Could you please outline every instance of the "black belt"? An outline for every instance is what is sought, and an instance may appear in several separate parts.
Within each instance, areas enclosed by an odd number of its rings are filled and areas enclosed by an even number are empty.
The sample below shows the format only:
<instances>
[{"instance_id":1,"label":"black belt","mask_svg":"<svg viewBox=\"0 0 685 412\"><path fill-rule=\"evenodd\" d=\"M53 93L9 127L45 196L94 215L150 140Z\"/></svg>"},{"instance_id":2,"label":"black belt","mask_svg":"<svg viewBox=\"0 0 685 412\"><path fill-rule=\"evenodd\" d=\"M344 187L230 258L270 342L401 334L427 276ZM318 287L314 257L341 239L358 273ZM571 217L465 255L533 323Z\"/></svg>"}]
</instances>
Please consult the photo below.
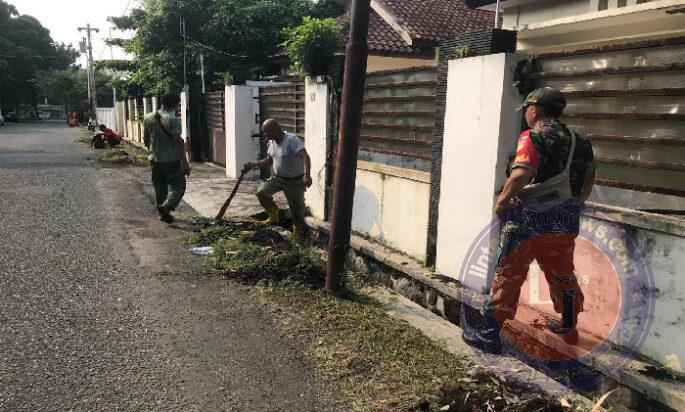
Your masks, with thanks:
<instances>
[{"instance_id":1,"label":"black belt","mask_svg":"<svg viewBox=\"0 0 685 412\"><path fill-rule=\"evenodd\" d=\"M285 181L292 182L302 180L302 179L304 175L302 174L297 176L291 177L283 177L285 176L276 175L276 177Z\"/></svg>"}]
</instances>

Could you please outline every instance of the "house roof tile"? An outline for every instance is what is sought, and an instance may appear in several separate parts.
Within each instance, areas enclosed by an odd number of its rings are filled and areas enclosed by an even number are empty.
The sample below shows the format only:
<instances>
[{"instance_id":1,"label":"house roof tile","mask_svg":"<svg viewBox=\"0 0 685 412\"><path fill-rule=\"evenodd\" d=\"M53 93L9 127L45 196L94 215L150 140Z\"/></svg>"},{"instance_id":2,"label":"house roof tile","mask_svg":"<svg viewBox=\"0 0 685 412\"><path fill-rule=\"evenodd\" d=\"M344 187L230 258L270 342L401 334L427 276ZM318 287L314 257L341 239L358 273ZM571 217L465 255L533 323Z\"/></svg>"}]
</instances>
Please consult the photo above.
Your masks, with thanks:
<instances>
[{"instance_id":1,"label":"house roof tile","mask_svg":"<svg viewBox=\"0 0 685 412\"><path fill-rule=\"evenodd\" d=\"M412 39L419 41L436 42L456 35L461 33L484 30L494 26L494 14L488 11L474 10L468 7L464 0L375 0L378 5L392 15L409 34Z\"/></svg>"},{"instance_id":2,"label":"house roof tile","mask_svg":"<svg viewBox=\"0 0 685 412\"><path fill-rule=\"evenodd\" d=\"M378 6L390 15L406 32L412 40L413 45L409 45L395 29L374 10L370 13L368 42L370 52L380 54L427 55L432 55L436 44L441 40L466 32L484 30L493 26L494 13L480 10L473 10L467 7L464 0L375 0ZM346 41L349 37L350 12L336 19L343 30L343 36Z\"/></svg>"}]
</instances>

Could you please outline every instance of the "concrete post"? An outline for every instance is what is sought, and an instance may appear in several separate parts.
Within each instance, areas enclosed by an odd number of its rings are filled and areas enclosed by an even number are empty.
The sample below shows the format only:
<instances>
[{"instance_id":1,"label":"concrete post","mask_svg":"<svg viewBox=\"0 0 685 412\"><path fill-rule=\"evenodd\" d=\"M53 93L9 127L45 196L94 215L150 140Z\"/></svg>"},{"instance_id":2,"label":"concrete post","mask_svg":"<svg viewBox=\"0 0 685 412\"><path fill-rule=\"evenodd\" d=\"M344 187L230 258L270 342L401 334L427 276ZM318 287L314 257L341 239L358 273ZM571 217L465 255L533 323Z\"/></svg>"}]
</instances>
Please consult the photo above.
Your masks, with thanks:
<instances>
[{"instance_id":1,"label":"concrete post","mask_svg":"<svg viewBox=\"0 0 685 412\"><path fill-rule=\"evenodd\" d=\"M156 111L159 110L158 96L153 96L151 99L152 105L152 112L158 112Z\"/></svg>"},{"instance_id":2,"label":"concrete post","mask_svg":"<svg viewBox=\"0 0 685 412\"><path fill-rule=\"evenodd\" d=\"M189 133L189 90L185 90L180 94L181 102L181 115L182 131L181 135L186 144L188 143Z\"/></svg>"},{"instance_id":3,"label":"concrete post","mask_svg":"<svg viewBox=\"0 0 685 412\"><path fill-rule=\"evenodd\" d=\"M148 98L144 97L143 100L143 115L148 115L146 114L150 113L150 107Z\"/></svg>"},{"instance_id":4,"label":"concrete post","mask_svg":"<svg viewBox=\"0 0 685 412\"><path fill-rule=\"evenodd\" d=\"M453 277L457 277L469 250L480 234L493 220L492 210L497 192L502 188L506 178L506 168L509 157L514 153L517 138L520 132L521 116L515 109L522 99L515 87L513 77L519 58L516 54L496 54L449 61L447 100L444 133L443 160L439 210L440 218L437 241L436 268L438 272ZM465 285L479 291L487 284L484 275L482 280L469 277ZM495 253L489 253L490 266L494 265ZM490 244L487 239L482 244Z\"/></svg>"},{"instance_id":5,"label":"concrete post","mask_svg":"<svg viewBox=\"0 0 685 412\"><path fill-rule=\"evenodd\" d=\"M227 86L225 90L226 148L226 175L230 178L236 178L240 176L241 169L244 163L259 159L259 137L251 137L259 131L259 123L257 115L259 114L258 104L255 100L255 92L258 97L258 88L251 86ZM247 177L255 179L260 171L256 170L249 173Z\"/></svg>"},{"instance_id":6,"label":"concrete post","mask_svg":"<svg viewBox=\"0 0 685 412\"><path fill-rule=\"evenodd\" d=\"M305 200L310 209L313 216L321 220L325 218L326 192L327 152L329 145L329 91L327 83L315 82L312 78L306 78L305 83L305 147L311 159L311 172L313 183L311 188L306 191Z\"/></svg>"},{"instance_id":7,"label":"concrete post","mask_svg":"<svg viewBox=\"0 0 685 412\"><path fill-rule=\"evenodd\" d=\"M599 0L590 0L589 5L589 13L596 12L599 10Z\"/></svg>"}]
</instances>

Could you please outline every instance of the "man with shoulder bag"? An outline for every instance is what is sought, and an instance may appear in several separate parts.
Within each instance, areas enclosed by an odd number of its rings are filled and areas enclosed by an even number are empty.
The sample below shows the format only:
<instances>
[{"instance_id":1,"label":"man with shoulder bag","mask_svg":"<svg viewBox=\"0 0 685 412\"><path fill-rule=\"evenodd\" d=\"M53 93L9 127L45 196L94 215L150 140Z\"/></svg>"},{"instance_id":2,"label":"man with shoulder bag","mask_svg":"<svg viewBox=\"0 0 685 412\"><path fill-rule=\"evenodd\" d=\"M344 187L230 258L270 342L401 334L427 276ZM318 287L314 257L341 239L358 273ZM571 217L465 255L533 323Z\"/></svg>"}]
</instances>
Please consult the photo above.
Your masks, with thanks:
<instances>
[{"instance_id":1,"label":"man with shoulder bag","mask_svg":"<svg viewBox=\"0 0 685 412\"><path fill-rule=\"evenodd\" d=\"M161 98L162 108L156 112L146 115L144 119L144 144L150 151L149 159L151 167L152 180L155 190L157 210L161 221L171 224L174 220L171 214L179 205L186 190L186 176L190 175L191 170L187 159L184 142L181 136L181 122L175 115L176 108L181 100L177 93L167 93Z\"/></svg>"},{"instance_id":2,"label":"man with shoulder bag","mask_svg":"<svg viewBox=\"0 0 685 412\"><path fill-rule=\"evenodd\" d=\"M465 342L496 352L500 347L499 331L507 320L513 320L516 314L522 286L526 280L531 262L537 261L545 275L555 311L562 315L561 322L551 321L548 328L569 344L578 344L577 315L583 311L584 296L577 281L573 259L576 238L579 234L580 209L591 193L595 177L595 166L592 146L587 138L574 132L558 119L566 106L565 96L558 90L548 87L535 90L528 95L522 107L529 130L524 131L518 139L517 151L507 180L494 208L494 214L499 217L501 224L498 261L484 318L468 308L461 313Z\"/></svg>"}]
</instances>

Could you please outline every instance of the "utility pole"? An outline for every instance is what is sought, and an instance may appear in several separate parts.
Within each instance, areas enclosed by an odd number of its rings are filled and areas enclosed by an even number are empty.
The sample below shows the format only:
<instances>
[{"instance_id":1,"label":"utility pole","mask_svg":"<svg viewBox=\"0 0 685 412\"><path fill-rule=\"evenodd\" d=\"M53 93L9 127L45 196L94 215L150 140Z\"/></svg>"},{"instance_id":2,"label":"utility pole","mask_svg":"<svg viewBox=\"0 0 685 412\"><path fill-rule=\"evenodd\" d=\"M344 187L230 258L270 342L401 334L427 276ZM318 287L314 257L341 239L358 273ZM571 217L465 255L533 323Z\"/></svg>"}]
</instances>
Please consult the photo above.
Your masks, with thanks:
<instances>
[{"instance_id":1,"label":"utility pole","mask_svg":"<svg viewBox=\"0 0 685 412\"><path fill-rule=\"evenodd\" d=\"M341 289L345 258L349 248L352 215L356 176L358 150L368 53L368 33L370 6L370 0L353 0L352 6L349 41L346 47L346 52L341 110L341 118L335 169L332 220L329 243L326 285L326 292L336 293Z\"/></svg>"},{"instance_id":2,"label":"utility pole","mask_svg":"<svg viewBox=\"0 0 685 412\"><path fill-rule=\"evenodd\" d=\"M205 83L205 74L204 61L203 54L200 54L200 62L201 74L201 78L202 94L205 94L206 90Z\"/></svg>"},{"instance_id":3,"label":"utility pole","mask_svg":"<svg viewBox=\"0 0 685 412\"><path fill-rule=\"evenodd\" d=\"M499 28L500 14L500 0L497 0L496 4L495 17L495 28Z\"/></svg>"},{"instance_id":4,"label":"utility pole","mask_svg":"<svg viewBox=\"0 0 685 412\"><path fill-rule=\"evenodd\" d=\"M113 97L113 118L112 118L114 125L107 125L118 132L122 132L118 128L118 124L117 101L117 90L113 85L112 89ZM114 61L113 54L113 48L110 42L109 49L110 47L110 59ZM109 40L112 41L112 33L113 27L109 27Z\"/></svg>"},{"instance_id":5,"label":"utility pole","mask_svg":"<svg viewBox=\"0 0 685 412\"><path fill-rule=\"evenodd\" d=\"M186 41L186 23L184 17L180 17L180 28L183 39L183 70L184 86L184 90L187 90L188 85L187 82L187 64Z\"/></svg>"},{"instance_id":6,"label":"utility pole","mask_svg":"<svg viewBox=\"0 0 685 412\"><path fill-rule=\"evenodd\" d=\"M84 27L78 27L78 31L86 31L87 33L88 66L88 75L90 86L90 91L89 100L90 104L91 116L94 116L97 120L96 108L97 110L97 99L96 94L95 79L93 57L93 52L91 32L99 33L99 28L92 28L89 23Z\"/></svg>"}]
</instances>

